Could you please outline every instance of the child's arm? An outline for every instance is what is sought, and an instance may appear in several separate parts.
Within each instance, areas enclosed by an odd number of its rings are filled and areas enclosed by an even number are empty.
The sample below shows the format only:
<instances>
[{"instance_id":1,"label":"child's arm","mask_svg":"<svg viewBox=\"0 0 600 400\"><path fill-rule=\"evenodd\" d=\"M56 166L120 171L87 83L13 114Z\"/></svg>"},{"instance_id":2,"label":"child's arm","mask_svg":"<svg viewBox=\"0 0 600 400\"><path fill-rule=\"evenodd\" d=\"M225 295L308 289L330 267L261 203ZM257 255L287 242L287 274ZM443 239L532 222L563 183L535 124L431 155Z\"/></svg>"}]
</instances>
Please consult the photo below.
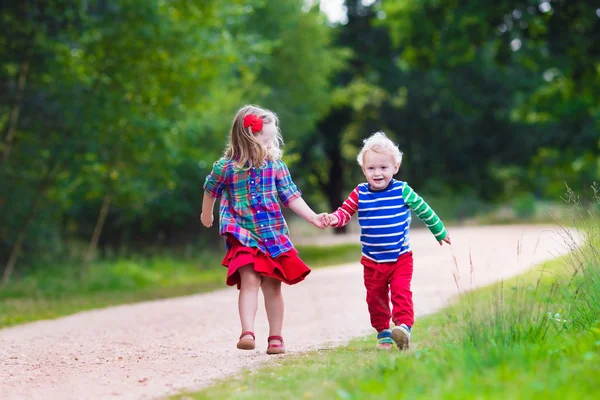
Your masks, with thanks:
<instances>
[{"instance_id":1,"label":"child's arm","mask_svg":"<svg viewBox=\"0 0 600 400\"><path fill-rule=\"evenodd\" d=\"M344 226L349 222L351 218L358 209L358 187L351 192L349 196L339 208L334 212L328 215L328 224L334 227L340 227Z\"/></svg>"},{"instance_id":2,"label":"child's arm","mask_svg":"<svg viewBox=\"0 0 600 400\"><path fill-rule=\"evenodd\" d=\"M302 218L321 229L326 228L325 219L326 213L317 215L306 203L301 196L302 194L293 181L286 165L282 160L279 160L276 175L276 184L279 198L283 205L289 208Z\"/></svg>"},{"instance_id":3,"label":"child's arm","mask_svg":"<svg viewBox=\"0 0 600 400\"><path fill-rule=\"evenodd\" d=\"M212 226L214 220L213 211L216 198L222 197L222 193L225 187L225 183L227 178L227 172L225 166L226 160L222 158L214 163L212 171L206 178L204 185L204 193L202 205L202 210L200 218L203 225L207 228Z\"/></svg>"},{"instance_id":4,"label":"child's arm","mask_svg":"<svg viewBox=\"0 0 600 400\"><path fill-rule=\"evenodd\" d=\"M402 194L405 202L421 221L423 221L439 243L442 246L444 242L451 244L450 238L441 220L433 210L406 182Z\"/></svg>"},{"instance_id":5,"label":"child's arm","mask_svg":"<svg viewBox=\"0 0 600 400\"><path fill-rule=\"evenodd\" d=\"M325 213L321 214L316 214L305 202L302 197L296 197L288 203L288 207L298 215L304 219L317 227L321 229L325 228L326 226L324 222Z\"/></svg>"},{"instance_id":6,"label":"child's arm","mask_svg":"<svg viewBox=\"0 0 600 400\"><path fill-rule=\"evenodd\" d=\"M212 226L214 219L213 210L216 199L212 197L205 191L202 204L201 221L204 226L208 228Z\"/></svg>"}]
</instances>

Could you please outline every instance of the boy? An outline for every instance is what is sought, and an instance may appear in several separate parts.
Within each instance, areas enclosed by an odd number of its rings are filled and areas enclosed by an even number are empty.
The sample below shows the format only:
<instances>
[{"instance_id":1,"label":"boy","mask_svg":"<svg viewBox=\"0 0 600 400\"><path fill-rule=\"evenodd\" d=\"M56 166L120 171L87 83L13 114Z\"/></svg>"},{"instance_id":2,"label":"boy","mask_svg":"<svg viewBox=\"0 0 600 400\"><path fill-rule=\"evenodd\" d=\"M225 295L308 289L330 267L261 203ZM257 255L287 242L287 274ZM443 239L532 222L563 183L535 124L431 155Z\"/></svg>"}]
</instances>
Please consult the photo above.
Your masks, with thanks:
<instances>
[{"instance_id":1,"label":"boy","mask_svg":"<svg viewBox=\"0 0 600 400\"><path fill-rule=\"evenodd\" d=\"M372 326L377 330L377 349L390 350L394 341L399 350L409 349L411 330L414 321L412 294L410 287L413 270L413 259L408 237L411 215L411 210L425 223L441 246L444 242L451 244L450 238L441 220L421 197L417 195L407 183L393 179L401 166L402 154L396 145L382 132L378 132L366 139L357 159L367 180L356 187L345 202L333 213L326 216L326 223L337 228L346 225L358 210L358 221L361 227L362 258L361 263L364 267L364 280L367 293L367 302ZM396 326L390 331L390 317ZM392 313L389 306L391 292Z\"/></svg>"}]
</instances>

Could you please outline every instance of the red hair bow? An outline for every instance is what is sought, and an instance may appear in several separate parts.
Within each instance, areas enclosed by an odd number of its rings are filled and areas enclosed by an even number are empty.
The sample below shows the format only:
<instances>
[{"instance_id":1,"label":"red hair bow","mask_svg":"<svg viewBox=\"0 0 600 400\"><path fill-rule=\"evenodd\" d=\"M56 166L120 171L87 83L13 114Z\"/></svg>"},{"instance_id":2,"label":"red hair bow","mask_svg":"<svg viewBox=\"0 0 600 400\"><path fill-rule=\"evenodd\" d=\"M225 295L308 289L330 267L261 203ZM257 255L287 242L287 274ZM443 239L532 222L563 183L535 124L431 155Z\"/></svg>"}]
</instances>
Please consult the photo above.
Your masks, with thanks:
<instances>
[{"instance_id":1,"label":"red hair bow","mask_svg":"<svg viewBox=\"0 0 600 400\"><path fill-rule=\"evenodd\" d=\"M260 132L263 128L263 119L253 114L245 115L243 123L245 128L250 127L251 127L252 132L255 133Z\"/></svg>"}]
</instances>

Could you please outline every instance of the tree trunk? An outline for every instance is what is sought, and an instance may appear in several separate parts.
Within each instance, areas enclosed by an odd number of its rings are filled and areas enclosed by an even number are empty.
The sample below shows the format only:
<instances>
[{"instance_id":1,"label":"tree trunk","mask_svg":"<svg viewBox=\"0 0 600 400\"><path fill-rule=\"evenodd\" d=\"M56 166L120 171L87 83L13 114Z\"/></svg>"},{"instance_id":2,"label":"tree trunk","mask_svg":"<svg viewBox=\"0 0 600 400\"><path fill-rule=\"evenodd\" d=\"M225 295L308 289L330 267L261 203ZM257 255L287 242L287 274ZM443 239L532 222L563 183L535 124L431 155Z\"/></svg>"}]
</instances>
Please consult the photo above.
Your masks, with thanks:
<instances>
[{"instance_id":1,"label":"tree trunk","mask_svg":"<svg viewBox=\"0 0 600 400\"><path fill-rule=\"evenodd\" d=\"M106 194L104 198L103 202L94 230L92 237L89 244L88 250L86 254L85 261L85 265L89 264L92 259L97 247L101 233L109 211L111 202L111 198L110 194Z\"/></svg>"},{"instance_id":2,"label":"tree trunk","mask_svg":"<svg viewBox=\"0 0 600 400\"><path fill-rule=\"evenodd\" d=\"M3 273L1 288L5 288L6 287L11 277L18 258L21 252L23 242L26 236L27 229L33 220L36 212L39 205L39 200L40 196L37 196L29 210L26 219L22 225L16 241L13 246L7 263Z\"/></svg>"},{"instance_id":3,"label":"tree trunk","mask_svg":"<svg viewBox=\"0 0 600 400\"><path fill-rule=\"evenodd\" d=\"M336 150L331 149L328 153L331 164L329 171L329 188L326 193L330 209L332 212L342 205L342 204L345 199L343 193L344 187L343 183L344 181L342 160L341 153L339 146ZM347 233L347 226L334 229L334 234L343 234Z\"/></svg>"},{"instance_id":4,"label":"tree trunk","mask_svg":"<svg viewBox=\"0 0 600 400\"><path fill-rule=\"evenodd\" d=\"M318 126L318 130L324 144L324 149L327 157L330 162L330 167L328 173L328 182L321 182L321 188L327 198L331 212L335 211L342 204L345 199L344 184L344 162L341 149L343 133L352 117L352 110L346 106L338 109L333 109L326 118L319 122ZM347 226L334 229L334 234L342 234L347 233Z\"/></svg>"},{"instance_id":5,"label":"tree trunk","mask_svg":"<svg viewBox=\"0 0 600 400\"><path fill-rule=\"evenodd\" d=\"M3 273L2 282L0 286L2 288L6 287L14 270L14 267L21 251L23 242L26 236L27 230L34 218L44 193L47 189L57 164L49 167L47 171L40 181L35 197L25 217L24 221L20 226L20 230L17 236L17 239L12 247L11 252Z\"/></svg>"},{"instance_id":6,"label":"tree trunk","mask_svg":"<svg viewBox=\"0 0 600 400\"><path fill-rule=\"evenodd\" d=\"M19 115L24 96L25 87L30 65L29 60L31 51L30 47L26 52L20 70L17 85L17 91L16 98L10 113L8 124L7 133L3 141L3 151L0 155L0 165L5 164L8 160L17 131Z\"/></svg>"}]
</instances>

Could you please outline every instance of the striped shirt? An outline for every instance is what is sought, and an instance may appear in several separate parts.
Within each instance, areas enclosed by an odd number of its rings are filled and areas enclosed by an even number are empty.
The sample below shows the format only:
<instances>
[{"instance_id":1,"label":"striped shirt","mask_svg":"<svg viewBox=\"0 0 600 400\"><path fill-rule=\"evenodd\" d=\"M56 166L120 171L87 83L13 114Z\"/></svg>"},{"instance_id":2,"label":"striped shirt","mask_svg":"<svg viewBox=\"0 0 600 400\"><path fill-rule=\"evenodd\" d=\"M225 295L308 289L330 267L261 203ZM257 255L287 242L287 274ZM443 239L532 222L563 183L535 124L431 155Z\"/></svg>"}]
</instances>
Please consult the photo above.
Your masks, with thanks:
<instances>
[{"instance_id":1,"label":"striped shirt","mask_svg":"<svg viewBox=\"0 0 600 400\"><path fill-rule=\"evenodd\" d=\"M412 210L418 218L424 222L438 242L448 235L441 220L426 202L405 182L392 179L387 188L380 191L374 191L370 189L368 183L361 183L353 190L347 200L333 214L339 219L338 224L333 226L338 227L346 225L358 210L358 221L361 227L361 233L360 238L363 256L378 263L395 262L400 255L410 251L409 232Z\"/></svg>"},{"instance_id":2,"label":"striped shirt","mask_svg":"<svg viewBox=\"0 0 600 400\"><path fill-rule=\"evenodd\" d=\"M230 234L237 238L242 245L249 247L257 247L264 253L274 257L293 249L287 225L281 211L279 200L286 207L293 200L301 196L301 192L293 182L286 164L281 160L268 160L260 167L255 167L245 170L241 170L235 167L235 161L222 158L213 164L213 168L210 174L206 177L204 189L208 196L215 198L221 198L219 210L220 228L220 234L224 236Z\"/></svg>"}]
</instances>

